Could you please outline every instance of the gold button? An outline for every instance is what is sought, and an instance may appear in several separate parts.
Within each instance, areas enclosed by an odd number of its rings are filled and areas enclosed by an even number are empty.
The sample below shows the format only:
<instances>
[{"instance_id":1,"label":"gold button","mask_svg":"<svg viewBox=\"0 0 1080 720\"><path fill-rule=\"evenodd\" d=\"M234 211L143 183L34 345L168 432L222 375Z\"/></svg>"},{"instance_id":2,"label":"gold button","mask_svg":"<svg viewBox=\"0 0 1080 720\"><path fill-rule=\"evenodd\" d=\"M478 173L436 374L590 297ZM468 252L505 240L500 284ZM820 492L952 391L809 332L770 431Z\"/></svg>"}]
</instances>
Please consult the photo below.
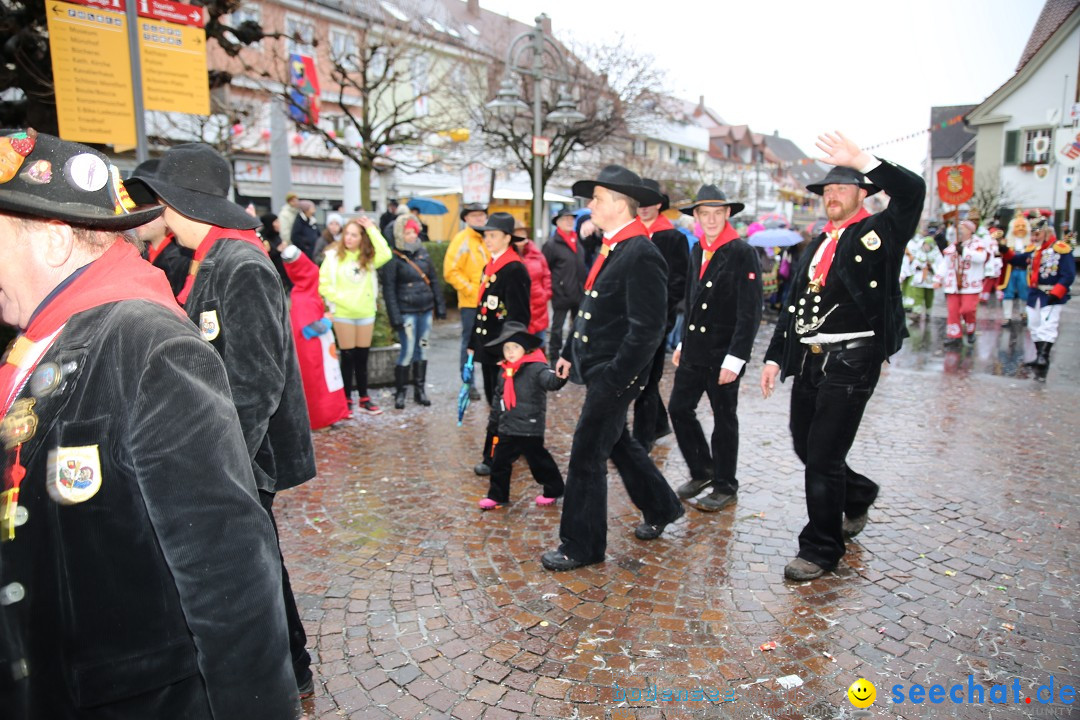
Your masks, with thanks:
<instances>
[{"instance_id":1,"label":"gold button","mask_svg":"<svg viewBox=\"0 0 1080 720\"><path fill-rule=\"evenodd\" d=\"M788 312L794 312L796 311L796 307L793 305L788 307Z\"/></svg>"},{"instance_id":2,"label":"gold button","mask_svg":"<svg viewBox=\"0 0 1080 720\"><path fill-rule=\"evenodd\" d=\"M862 262L862 256L860 255L855 255L854 259L855 259L856 262Z\"/></svg>"},{"instance_id":3,"label":"gold button","mask_svg":"<svg viewBox=\"0 0 1080 720\"><path fill-rule=\"evenodd\" d=\"M701 308L702 309L704 310L707 309L707 303L702 303Z\"/></svg>"},{"instance_id":4,"label":"gold button","mask_svg":"<svg viewBox=\"0 0 1080 720\"><path fill-rule=\"evenodd\" d=\"M574 337L576 338L580 338L580 333L577 331L574 332Z\"/></svg>"},{"instance_id":5,"label":"gold button","mask_svg":"<svg viewBox=\"0 0 1080 720\"><path fill-rule=\"evenodd\" d=\"M704 333L706 330L706 328L704 326L700 326L699 328L700 332Z\"/></svg>"},{"instance_id":6,"label":"gold button","mask_svg":"<svg viewBox=\"0 0 1080 720\"><path fill-rule=\"evenodd\" d=\"M596 290L592 291L592 297L594 298L598 297L598 291L594 291Z\"/></svg>"},{"instance_id":7,"label":"gold button","mask_svg":"<svg viewBox=\"0 0 1080 720\"><path fill-rule=\"evenodd\" d=\"M820 303L821 301L821 297L820 295L816 295L814 299L815 304L816 303Z\"/></svg>"},{"instance_id":8,"label":"gold button","mask_svg":"<svg viewBox=\"0 0 1080 720\"><path fill-rule=\"evenodd\" d=\"M871 282L870 280L869 286L872 288L876 288L878 284L876 280L872 280Z\"/></svg>"},{"instance_id":9,"label":"gold button","mask_svg":"<svg viewBox=\"0 0 1080 720\"><path fill-rule=\"evenodd\" d=\"M690 331L694 331L696 328L694 324L690 324L688 328Z\"/></svg>"},{"instance_id":10,"label":"gold button","mask_svg":"<svg viewBox=\"0 0 1080 720\"><path fill-rule=\"evenodd\" d=\"M583 343L587 343L588 342L588 338L587 336L583 336L582 339Z\"/></svg>"},{"instance_id":11,"label":"gold button","mask_svg":"<svg viewBox=\"0 0 1080 720\"><path fill-rule=\"evenodd\" d=\"M802 306L806 304L806 300L805 298L801 298L799 301L799 305Z\"/></svg>"},{"instance_id":12,"label":"gold button","mask_svg":"<svg viewBox=\"0 0 1080 720\"><path fill-rule=\"evenodd\" d=\"M822 354L823 350L820 344L811 344L809 347L811 354Z\"/></svg>"},{"instance_id":13,"label":"gold button","mask_svg":"<svg viewBox=\"0 0 1080 720\"><path fill-rule=\"evenodd\" d=\"M592 317L590 312L586 312L584 315L584 316L586 320L590 320L591 318Z\"/></svg>"},{"instance_id":14,"label":"gold button","mask_svg":"<svg viewBox=\"0 0 1080 720\"><path fill-rule=\"evenodd\" d=\"M819 306L815 305L812 309L813 312L816 313L819 311Z\"/></svg>"},{"instance_id":15,"label":"gold button","mask_svg":"<svg viewBox=\"0 0 1080 720\"><path fill-rule=\"evenodd\" d=\"M707 281L705 286L710 288L713 286L713 282L711 281Z\"/></svg>"},{"instance_id":16,"label":"gold button","mask_svg":"<svg viewBox=\"0 0 1080 720\"><path fill-rule=\"evenodd\" d=\"M577 313L577 314L579 317L583 316L583 311L581 310L580 309Z\"/></svg>"}]
</instances>

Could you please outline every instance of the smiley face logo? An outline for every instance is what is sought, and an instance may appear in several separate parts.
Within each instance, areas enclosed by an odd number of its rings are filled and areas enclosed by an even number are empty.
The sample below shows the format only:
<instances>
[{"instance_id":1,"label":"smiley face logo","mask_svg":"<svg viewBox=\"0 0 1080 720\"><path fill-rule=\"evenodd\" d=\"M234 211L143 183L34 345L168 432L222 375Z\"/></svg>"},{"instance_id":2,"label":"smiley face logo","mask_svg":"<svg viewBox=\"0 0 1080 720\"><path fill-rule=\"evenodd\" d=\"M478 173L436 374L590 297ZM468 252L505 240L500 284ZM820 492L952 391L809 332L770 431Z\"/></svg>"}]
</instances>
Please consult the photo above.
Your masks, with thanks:
<instances>
[{"instance_id":1,"label":"smiley face logo","mask_svg":"<svg viewBox=\"0 0 1080 720\"><path fill-rule=\"evenodd\" d=\"M860 678L849 686L847 694L852 705L857 708L867 708L875 702L876 696L876 689L873 684L864 679Z\"/></svg>"}]
</instances>

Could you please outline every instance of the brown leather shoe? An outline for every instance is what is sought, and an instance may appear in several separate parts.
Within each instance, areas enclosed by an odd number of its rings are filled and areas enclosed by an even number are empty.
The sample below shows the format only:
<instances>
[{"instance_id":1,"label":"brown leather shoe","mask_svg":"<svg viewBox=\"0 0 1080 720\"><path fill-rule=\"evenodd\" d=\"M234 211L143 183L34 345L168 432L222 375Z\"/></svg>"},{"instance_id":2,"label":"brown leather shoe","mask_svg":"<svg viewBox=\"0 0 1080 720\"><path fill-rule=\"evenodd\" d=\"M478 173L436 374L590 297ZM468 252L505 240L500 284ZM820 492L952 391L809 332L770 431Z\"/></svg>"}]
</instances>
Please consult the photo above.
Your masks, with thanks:
<instances>
[{"instance_id":1,"label":"brown leather shoe","mask_svg":"<svg viewBox=\"0 0 1080 720\"><path fill-rule=\"evenodd\" d=\"M784 573L786 579L796 581L806 581L818 578L825 573L825 569L814 563L804 559L797 557L786 565Z\"/></svg>"}]
</instances>

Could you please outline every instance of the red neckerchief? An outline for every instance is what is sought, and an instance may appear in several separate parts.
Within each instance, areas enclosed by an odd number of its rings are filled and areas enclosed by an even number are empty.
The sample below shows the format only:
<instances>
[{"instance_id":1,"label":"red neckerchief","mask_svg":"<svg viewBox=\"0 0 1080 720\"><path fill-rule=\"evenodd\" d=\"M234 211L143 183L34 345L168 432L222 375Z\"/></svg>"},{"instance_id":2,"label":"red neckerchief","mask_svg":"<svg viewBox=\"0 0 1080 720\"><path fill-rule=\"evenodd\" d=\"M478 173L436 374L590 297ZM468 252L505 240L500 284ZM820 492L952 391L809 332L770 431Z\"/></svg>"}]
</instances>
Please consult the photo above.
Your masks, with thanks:
<instances>
[{"instance_id":1,"label":"red neckerchief","mask_svg":"<svg viewBox=\"0 0 1080 720\"><path fill-rule=\"evenodd\" d=\"M638 236L648 236L648 232L641 220L636 218L611 238L604 237L602 247L588 275L584 288L587 291L591 290L594 282L606 258L613 248L621 241Z\"/></svg>"},{"instance_id":2,"label":"red neckerchief","mask_svg":"<svg viewBox=\"0 0 1080 720\"><path fill-rule=\"evenodd\" d=\"M520 257L516 252L512 246L508 246L505 252L496 259L489 260L485 267L481 282L481 287L478 299L478 308L485 292L494 278L496 273L512 262L521 262Z\"/></svg>"},{"instance_id":3,"label":"red neckerchief","mask_svg":"<svg viewBox=\"0 0 1080 720\"><path fill-rule=\"evenodd\" d=\"M1056 236L1052 233L1048 233L1047 239L1034 252L1029 263L1028 278L1027 278L1029 287L1034 288L1038 285L1039 272L1041 264L1041 259L1043 252L1057 241Z\"/></svg>"},{"instance_id":4,"label":"red neckerchief","mask_svg":"<svg viewBox=\"0 0 1080 720\"><path fill-rule=\"evenodd\" d=\"M819 281L819 286L823 287L833 260L841 231L858 222L872 215L861 205L858 212L837 228L830 219L823 230L828 236L826 247L815 268L813 281Z\"/></svg>"},{"instance_id":5,"label":"red neckerchief","mask_svg":"<svg viewBox=\"0 0 1080 720\"><path fill-rule=\"evenodd\" d=\"M162 241L156 249L152 245L148 245L147 250L148 255L147 259L152 265L157 258L174 239L174 235L171 233L167 233Z\"/></svg>"},{"instance_id":6,"label":"red neckerchief","mask_svg":"<svg viewBox=\"0 0 1080 720\"><path fill-rule=\"evenodd\" d=\"M565 232L559 228L555 228L558 234L575 254L578 252L577 244L578 238L575 231Z\"/></svg>"},{"instance_id":7,"label":"red neckerchief","mask_svg":"<svg viewBox=\"0 0 1080 720\"><path fill-rule=\"evenodd\" d=\"M245 230L224 228L213 225L195 251L184 286L176 299L181 305L185 304L192 289L201 262L218 240L236 240L248 242L258 248L263 254L268 256L264 246L258 238L254 230Z\"/></svg>"},{"instance_id":8,"label":"red neckerchief","mask_svg":"<svg viewBox=\"0 0 1080 720\"><path fill-rule=\"evenodd\" d=\"M661 214L657 218L651 225L646 228L650 239L658 232L666 230L672 230L674 227L668 218Z\"/></svg>"},{"instance_id":9,"label":"red neckerchief","mask_svg":"<svg viewBox=\"0 0 1080 720\"><path fill-rule=\"evenodd\" d=\"M708 265L716 251L731 241L736 239L740 236L730 223L726 223L723 231L711 243L703 237L700 242L703 251L702 262L699 274L699 280L703 277Z\"/></svg>"},{"instance_id":10,"label":"red neckerchief","mask_svg":"<svg viewBox=\"0 0 1080 720\"><path fill-rule=\"evenodd\" d=\"M503 369L504 382L503 387L503 403L506 411L516 406L516 396L513 378L522 365L532 362L537 362L547 364L547 358L541 349L536 349L522 356L518 361L512 363L506 360L500 361L499 364Z\"/></svg>"},{"instance_id":11,"label":"red neckerchief","mask_svg":"<svg viewBox=\"0 0 1080 720\"><path fill-rule=\"evenodd\" d=\"M127 241L117 240L101 257L89 264L83 272L36 313L29 325L12 344L0 369L0 397L6 405L14 396L14 385L19 363L29 346L55 333L75 314L106 304L123 300L144 299L166 307L182 318L186 316L176 303L167 280L160 270L145 262L135 248ZM4 415L10 407L3 407Z\"/></svg>"}]
</instances>

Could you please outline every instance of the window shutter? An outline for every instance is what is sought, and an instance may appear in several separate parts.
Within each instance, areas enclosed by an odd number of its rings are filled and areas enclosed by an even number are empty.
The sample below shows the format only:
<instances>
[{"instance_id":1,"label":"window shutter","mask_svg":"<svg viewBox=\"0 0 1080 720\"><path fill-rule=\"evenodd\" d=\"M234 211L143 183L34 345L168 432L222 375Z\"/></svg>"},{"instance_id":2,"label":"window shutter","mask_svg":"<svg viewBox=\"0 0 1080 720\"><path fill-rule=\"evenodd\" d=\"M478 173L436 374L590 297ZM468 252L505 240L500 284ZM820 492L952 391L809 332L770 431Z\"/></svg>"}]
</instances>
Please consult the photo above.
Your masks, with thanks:
<instances>
[{"instance_id":1,"label":"window shutter","mask_svg":"<svg viewBox=\"0 0 1080 720\"><path fill-rule=\"evenodd\" d=\"M1007 131L1005 135L1005 142L1004 165L1014 165L1018 163L1019 140L1020 131L1015 130L1011 131Z\"/></svg>"}]
</instances>

